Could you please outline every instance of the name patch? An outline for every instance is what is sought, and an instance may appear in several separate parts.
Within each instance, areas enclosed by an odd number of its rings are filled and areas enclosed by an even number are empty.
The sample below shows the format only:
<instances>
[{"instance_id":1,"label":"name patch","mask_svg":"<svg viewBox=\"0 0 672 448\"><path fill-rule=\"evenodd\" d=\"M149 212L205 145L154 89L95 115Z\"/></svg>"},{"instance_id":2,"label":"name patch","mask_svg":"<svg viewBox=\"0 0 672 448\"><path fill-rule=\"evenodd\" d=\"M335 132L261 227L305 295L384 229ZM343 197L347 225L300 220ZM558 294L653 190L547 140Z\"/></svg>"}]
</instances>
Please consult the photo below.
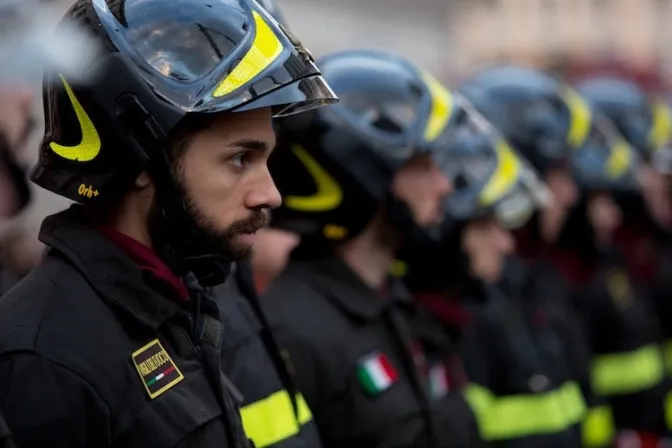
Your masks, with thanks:
<instances>
[{"instance_id":1,"label":"name patch","mask_svg":"<svg viewBox=\"0 0 672 448\"><path fill-rule=\"evenodd\" d=\"M137 371L150 398L154 399L184 379L182 374L161 344L157 338L132 354L132 359Z\"/></svg>"}]
</instances>

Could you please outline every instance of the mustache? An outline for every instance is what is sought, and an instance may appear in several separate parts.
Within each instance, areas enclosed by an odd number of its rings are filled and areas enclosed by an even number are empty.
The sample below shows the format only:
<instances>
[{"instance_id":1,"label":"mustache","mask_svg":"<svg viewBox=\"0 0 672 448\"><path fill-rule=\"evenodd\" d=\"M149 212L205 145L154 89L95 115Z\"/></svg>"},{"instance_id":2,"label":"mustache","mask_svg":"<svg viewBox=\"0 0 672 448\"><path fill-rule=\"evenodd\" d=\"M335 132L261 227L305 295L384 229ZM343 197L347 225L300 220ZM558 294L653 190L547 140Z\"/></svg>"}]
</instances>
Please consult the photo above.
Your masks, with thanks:
<instances>
[{"instance_id":1,"label":"mustache","mask_svg":"<svg viewBox=\"0 0 672 448\"><path fill-rule=\"evenodd\" d=\"M239 234L249 234L254 233L267 226L270 220L269 214L262 210L257 210L249 217L241 220L235 221L229 228L227 232L232 235Z\"/></svg>"}]
</instances>

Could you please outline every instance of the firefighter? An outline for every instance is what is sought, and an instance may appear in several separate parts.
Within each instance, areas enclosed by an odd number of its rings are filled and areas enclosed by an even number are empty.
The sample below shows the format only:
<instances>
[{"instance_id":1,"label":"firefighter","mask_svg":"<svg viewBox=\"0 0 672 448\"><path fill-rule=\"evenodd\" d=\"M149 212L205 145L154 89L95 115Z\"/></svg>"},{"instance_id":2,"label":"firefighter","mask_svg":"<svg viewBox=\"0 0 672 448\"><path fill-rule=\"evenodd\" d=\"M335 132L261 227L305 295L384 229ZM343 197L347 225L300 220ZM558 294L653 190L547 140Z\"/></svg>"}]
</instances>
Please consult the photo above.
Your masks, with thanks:
<instances>
[{"instance_id":1,"label":"firefighter","mask_svg":"<svg viewBox=\"0 0 672 448\"><path fill-rule=\"evenodd\" d=\"M517 321L524 313L520 302L505 298L498 287L503 271L505 260L516 248L510 229L523 225L536 210L549 204L550 194L528 162L518 156L498 132L482 119L486 132L462 133L452 146L448 164L451 168L456 189L448 199L446 208L450 218L444 227L440 245L428 245L407 255L405 281L417 301L438 318L447 339L438 337L426 321L416 322L427 354L432 395L436 399L461 387L475 412L482 437L494 446L552 446L564 437L558 435L567 424L577 421L584 409L583 399L562 359L545 359L549 366L534 357L534 350L525 350L526 357L511 352L528 336ZM551 372L559 387L549 384L548 391L515 395L513 376L519 377L531 370ZM573 446L570 439L563 446ZM543 331L533 336L544 337Z\"/></svg>"},{"instance_id":2,"label":"firefighter","mask_svg":"<svg viewBox=\"0 0 672 448\"><path fill-rule=\"evenodd\" d=\"M240 394L221 370L223 326L217 304L205 288L224 282L232 261L249 254L255 232L267 222L266 211L281 202L268 170L266 161L275 143L271 117L295 113L337 101L307 51L297 39L287 33L255 2L242 0L231 2L144 0L109 2L78 0L65 14L65 22L81 24L106 50L91 63L87 76L76 80L50 70L44 77L45 131L38 161L31 175L33 182L78 204L43 221L39 237L50 248L42 264L0 300L0 406L19 446L42 447L212 447L251 447L240 420Z\"/></svg>"},{"instance_id":3,"label":"firefighter","mask_svg":"<svg viewBox=\"0 0 672 448\"><path fill-rule=\"evenodd\" d=\"M415 308L408 292L400 281L389 276L398 248L433 238L443 220L442 203L453 187L442 166L449 123L454 119L466 127L472 124L471 116L449 92L431 76L399 56L373 51L351 51L328 55L318 63L341 101L329 111L281 121L279 147L270 166L284 199L283 206L274 212L273 225L300 233L301 241L291 255L288 267L269 288L261 301L281 346L287 349L298 383L315 420L325 447L416 447L475 446L478 436L471 412L461 395L450 395L438 403L430 399L423 354L410 325ZM294 169L285 169L289 159L294 161Z\"/></svg>"},{"instance_id":4,"label":"firefighter","mask_svg":"<svg viewBox=\"0 0 672 448\"><path fill-rule=\"evenodd\" d=\"M0 216L5 220L17 215L30 203L31 193L27 180L27 174L19 161L34 127L34 121L31 110L34 96L31 88L21 84L4 84L0 83L0 100L3 104L0 108L0 190L2 191L0 205Z\"/></svg>"},{"instance_id":5,"label":"firefighter","mask_svg":"<svg viewBox=\"0 0 672 448\"><path fill-rule=\"evenodd\" d=\"M546 446L577 446L577 423L581 422L582 444L589 446L609 446L614 434L611 411L593 391L590 383L589 346L570 305L568 291L550 259L551 249L557 241L567 216L578 199L578 189L572 177L570 154L587 143L592 128L598 124L590 122L590 112L576 92L567 85L538 70L515 66L503 66L484 70L463 83L460 90L504 135L519 152L540 172L552 195L552 204L532 217L528 223L515 231L516 255L508 260L499 286L504 295L519 310L510 314L518 317L510 330L504 328L500 339L511 341L509 358L504 365L525 366L514 370L502 387L507 394L534 395L550 390L565 391L557 381L561 379L569 380L564 384L572 389L574 382L579 384L588 409L587 413L572 412L539 429L540 433L554 434ZM514 445L529 443L524 437L517 438L515 429L502 435ZM566 365L562 370L554 368L558 364ZM496 313L489 318L496 322L498 318Z\"/></svg>"},{"instance_id":6,"label":"firefighter","mask_svg":"<svg viewBox=\"0 0 672 448\"><path fill-rule=\"evenodd\" d=\"M14 161L16 153L21 152L26 143L32 127L31 108L33 93L27 86L11 86L0 83L0 156L7 161ZM11 172L10 166L20 167L15 163L4 165L2 187L3 209L2 218L6 219L20 211L27 202L28 194L21 201L21 195L15 194L20 191L28 191L24 172L20 169L16 170L16 176L6 176ZM14 448L15 445L4 417L0 414L0 448ZM18 183L19 187L14 187Z\"/></svg>"},{"instance_id":7,"label":"firefighter","mask_svg":"<svg viewBox=\"0 0 672 448\"><path fill-rule=\"evenodd\" d=\"M619 427L639 432L638 437L659 437L669 432L670 426L669 416L672 411L669 395L669 380L665 380L664 363L657 346L661 339L670 340L672 324L669 317L669 280L666 259L669 255L670 203L662 176L657 171L668 150L672 129L672 118L667 107L660 99L648 94L637 84L627 79L612 77L596 77L577 83L577 89L593 107L605 114L637 152L641 161L638 174L639 188L633 187L614 191L609 199L617 205L609 207L605 198L587 203L586 209L596 238L606 233L609 237L608 244L603 243L599 251L601 264L596 263L592 268L602 267L606 289L601 292L614 300L600 302L610 313L611 319L600 316L591 339L597 352L605 356L596 360L603 376L594 379L613 401ZM596 216L594 208L610 209L618 219L614 229L604 229L607 211ZM621 377L614 372L623 371L618 365L628 365L627 376ZM613 340L606 340L604 332L615 335ZM613 272L604 273L609 267Z\"/></svg>"},{"instance_id":8,"label":"firefighter","mask_svg":"<svg viewBox=\"0 0 672 448\"><path fill-rule=\"evenodd\" d=\"M660 172L664 171L670 154L670 142L672 138L672 116L668 106L661 97L649 93L636 83L628 79L616 77L599 76L583 80L576 85L577 90L585 97L592 106L602 111L614 124L626 139L638 152L643 162L640 167L640 175L641 191L625 197L632 201L637 200L648 209L647 213L658 227L672 227L672 206Z\"/></svg>"}]
</instances>

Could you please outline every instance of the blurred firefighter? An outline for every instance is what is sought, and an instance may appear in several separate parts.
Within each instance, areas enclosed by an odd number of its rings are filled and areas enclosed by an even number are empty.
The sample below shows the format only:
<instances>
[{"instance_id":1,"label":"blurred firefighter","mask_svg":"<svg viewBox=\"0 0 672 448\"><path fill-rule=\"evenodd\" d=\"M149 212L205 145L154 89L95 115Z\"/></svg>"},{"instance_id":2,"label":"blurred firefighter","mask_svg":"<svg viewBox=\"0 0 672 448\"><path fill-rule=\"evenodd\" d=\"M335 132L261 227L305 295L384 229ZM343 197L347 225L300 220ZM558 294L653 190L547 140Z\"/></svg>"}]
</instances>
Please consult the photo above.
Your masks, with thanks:
<instances>
[{"instance_id":1,"label":"blurred firefighter","mask_svg":"<svg viewBox=\"0 0 672 448\"><path fill-rule=\"evenodd\" d=\"M638 438L658 438L670 431L670 381L665 379L664 360L657 346L661 339L669 340L672 336L672 321L669 304L670 281L665 258L669 257L670 216L671 204L660 169L667 154L672 134L672 120L668 106L658 98L648 94L635 82L622 78L602 76L581 81L576 87L591 106L605 114L636 151L640 160L637 176L640 185L617 189L610 197L598 197L587 203L584 212L588 213L594 236L599 244L600 259L590 268L619 269L617 273L605 277L606 290L591 291L592 302L579 295L577 304L598 306L610 304L599 317L591 319L591 341L597 354L610 355L596 358L596 368L601 368L603 379L593 378L612 398L617 425L638 432ZM598 291L611 297L614 301L599 301ZM614 374L620 369L622 376ZM606 334L613 335L607 341Z\"/></svg>"},{"instance_id":2,"label":"blurred firefighter","mask_svg":"<svg viewBox=\"0 0 672 448\"><path fill-rule=\"evenodd\" d=\"M12 154L17 146L22 146L23 135L27 135L30 112L30 105L32 101L32 95L30 91L26 89L11 89L7 86L0 86L0 152L3 154L7 153ZM6 423L4 418L0 414L0 448L11 448L15 447L14 443L11 436L11 432ZM0 188L0 196L5 200L11 200L16 197L13 189ZM3 214L3 218L10 216L16 211L16 204L12 202L12 206L7 208L9 212ZM5 186L11 186L11 184Z\"/></svg>"},{"instance_id":3,"label":"blurred firefighter","mask_svg":"<svg viewBox=\"0 0 672 448\"><path fill-rule=\"evenodd\" d=\"M18 213L28 203L30 196L25 174L16 161L17 155L23 151L33 127L33 122L31 109L33 98L33 93L29 86L15 83L9 83L5 80L0 79L0 158L3 162L0 168L0 220L4 221ZM11 433L4 418L0 414L0 448L15 448ZM7 15L11 13L6 5L0 2L0 15ZM9 63L7 61L0 59L0 65ZM1 286L4 292L6 282L3 281Z\"/></svg>"},{"instance_id":4,"label":"blurred firefighter","mask_svg":"<svg viewBox=\"0 0 672 448\"><path fill-rule=\"evenodd\" d=\"M104 50L80 71L79 79L52 69L44 75L45 133L32 181L79 204L44 220L39 238L51 247L43 262L0 301L0 404L19 446L43 447L182 447L252 447L241 420L241 395L222 371L223 322L216 302L205 288L225 282L233 261L248 256L256 231L267 223L267 211L281 203L266 163L275 142L271 117L297 113L337 101L306 49L255 2L241 0L229 2L145 0L110 2L78 0L68 11L57 33L68 23L80 24ZM256 423L271 426L274 420Z\"/></svg>"},{"instance_id":5,"label":"blurred firefighter","mask_svg":"<svg viewBox=\"0 0 672 448\"><path fill-rule=\"evenodd\" d=\"M31 192L22 160L30 137L35 127L35 122L32 112L34 93L34 86L30 83L35 80L26 64L16 58L14 47L21 47L22 42L28 39L33 28L33 23L27 19L34 4L29 0L24 3L13 0L0 0L0 100L3 104L0 108L0 261L2 265L0 271L0 294L5 292L34 266L39 259L40 245L29 232L14 219L30 202ZM37 61L35 69L43 69L44 61Z\"/></svg>"},{"instance_id":6,"label":"blurred firefighter","mask_svg":"<svg viewBox=\"0 0 672 448\"><path fill-rule=\"evenodd\" d=\"M21 159L34 126L32 107L34 95L31 87L20 84L3 85L0 79L0 161L0 258L2 265L0 272L0 293L4 293L35 266L39 259L41 249L39 245L24 227L16 225L12 220L30 204L31 192L27 179L27 174Z\"/></svg>"},{"instance_id":7,"label":"blurred firefighter","mask_svg":"<svg viewBox=\"0 0 672 448\"><path fill-rule=\"evenodd\" d=\"M476 415L481 436L494 446L511 445L504 440L525 437L530 446L550 446L561 437L545 434L561 431L564 427L553 427L558 421L562 425L578 421L585 409L578 385L568 383L557 389L538 394L534 397L508 394L512 374L515 369L530 369L530 365L516 366L511 356L511 347L530 335L522 335L515 322L524 317L518 313L523 309L503 296L497 285L502 278L505 259L515 250L515 242L509 229L523 225L537 209L548 204L551 195L527 161L522 159L483 117L468 126L460 126L451 141L451 150L448 162L456 190L447 200L446 209L451 218L445 224L440 244L435 244L409 251L405 256L407 271L405 281L415 298L440 321L445 337L437 336L430 322L417 320L418 331L427 354L432 395L435 400L454 390L463 389ZM571 375L560 371L555 376L571 380ZM560 360L554 368L566 368ZM561 446L577 446L568 442ZM463 344L461 352L456 349Z\"/></svg>"},{"instance_id":8,"label":"blurred firefighter","mask_svg":"<svg viewBox=\"0 0 672 448\"><path fill-rule=\"evenodd\" d=\"M487 335L505 345L492 355L503 362L494 371L498 380L494 394L505 398L520 399L525 417L509 420L511 427L501 426L490 438L501 441L501 446L577 446L582 443L588 446L609 446L613 437L613 424L610 411L591 389L589 367L589 349L586 338L570 305L568 292L564 288L564 282L550 263L552 248L557 241L568 214L578 199L578 190L572 178L570 154L589 143L589 136L598 123L591 122L589 113L577 99L578 95L568 86L539 71L516 66L505 66L485 70L464 83L460 90L504 135L541 174L552 195L551 205L533 216L526 225L514 231L518 255L507 260L503 279L498 284L506 307L492 300L490 308L501 308L499 312L484 309L482 329L474 328L474 334ZM526 423L548 413L543 406L551 406L553 417L538 426L528 427ZM583 396L575 394L577 382ZM559 406L552 404L558 400L565 405ZM587 404L588 412L582 409Z\"/></svg>"},{"instance_id":9,"label":"blurred firefighter","mask_svg":"<svg viewBox=\"0 0 672 448\"><path fill-rule=\"evenodd\" d=\"M262 301L281 345L288 350L298 384L313 414L325 447L478 447L478 434L472 414L461 394L450 394L442 400L431 400L423 353L410 324L416 308L402 283L389 275L398 248L432 238L444 218L441 205L453 186L442 169L446 146L443 134L454 115L469 123L470 117L434 78L398 56L374 51L352 51L329 55L319 62L325 77L339 96L340 103L327 111L281 121L279 145L270 168L284 197L283 206L274 213L273 225L297 232L302 237L286 269L269 288Z\"/></svg>"}]
</instances>

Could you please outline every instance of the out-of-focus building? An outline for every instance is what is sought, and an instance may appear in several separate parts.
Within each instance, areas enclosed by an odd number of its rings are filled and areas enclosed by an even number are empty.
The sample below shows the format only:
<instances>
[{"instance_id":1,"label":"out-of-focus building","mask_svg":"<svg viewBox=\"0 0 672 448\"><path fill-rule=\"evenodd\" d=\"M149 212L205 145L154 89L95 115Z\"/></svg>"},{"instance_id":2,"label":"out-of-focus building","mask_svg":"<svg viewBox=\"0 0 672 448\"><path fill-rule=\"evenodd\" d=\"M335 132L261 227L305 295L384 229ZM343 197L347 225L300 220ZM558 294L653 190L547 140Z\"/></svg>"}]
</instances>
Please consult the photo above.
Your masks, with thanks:
<instances>
[{"instance_id":1,"label":"out-of-focus building","mask_svg":"<svg viewBox=\"0 0 672 448\"><path fill-rule=\"evenodd\" d=\"M453 0L276 0L284 12L291 27L316 56L335 51L346 49L369 48L386 50L400 53L434 73L445 71L447 61L451 60L452 49L449 44L450 36L446 28L447 19Z\"/></svg>"},{"instance_id":2,"label":"out-of-focus building","mask_svg":"<svg viewBox=\"0 0 672 448\"><path fill-rule=\"evenodd\" d=\"M450 34L455 50L454 69L459 73L467 73L478 67L498 61L515 61L547 66L560 60L583 66L598 61L618 59L622 64L626 64L636 71L653 70L668 64L672 42L672 29L669 25L672 15L672 0L461 0L448 17L446 28Z\"/></svg>"}]
</instances>

